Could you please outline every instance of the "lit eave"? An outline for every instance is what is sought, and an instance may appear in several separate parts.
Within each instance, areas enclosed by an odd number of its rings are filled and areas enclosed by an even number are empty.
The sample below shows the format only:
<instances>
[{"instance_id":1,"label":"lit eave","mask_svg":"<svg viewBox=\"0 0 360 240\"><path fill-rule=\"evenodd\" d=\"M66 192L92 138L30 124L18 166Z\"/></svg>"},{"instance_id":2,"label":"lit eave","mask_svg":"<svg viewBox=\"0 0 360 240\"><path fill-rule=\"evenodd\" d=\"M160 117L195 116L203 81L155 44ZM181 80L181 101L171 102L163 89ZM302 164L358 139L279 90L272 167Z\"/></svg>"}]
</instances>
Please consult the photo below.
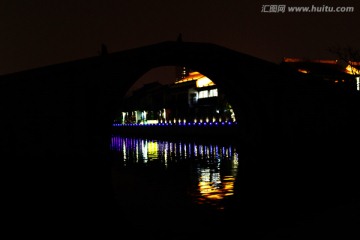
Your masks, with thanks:
<instances>
[{"instance_id":1,"label":"lit eave","mask_svg":"<svg viewBox=\"0 0 360 240\"><path fill-rule=\"evenodd\" d=\"M360 74L360 70L351 65L348 65L345 70L346 73L353 75L358 75Z\"/></svg>"},{"instance_id":2,"label":"lit eave","mask_svg":"<svg viewBox=\"0 0 360 240\"><path fill-rule=\"evenodd\" d=\"M311 71L309 71L305 69L298 69L298 72L305 73L303 74L307 74Z\"/></svg>"},{"instance_id":3,"label":"lit eave","mask_svg":"<svg viewBox=\"0 0 360 240\"><path fill-rule=\"evenodd\" d=\"M188 76L180 80L175 82L175 84L183 83L185 82L196 81L196 87L200 88L203 87L211 86L216 85L211 80L202 74L198 72L190 72Z\"/></svg>"},{"instance_id":4,"label":"lit eave","mask_svg":"<svg viewBox=\"0 0 360 240\"><path fill-rule=\"evenodd\" d=\"M198 80L200 78L204 76L205 75L203 75L198 72L191 72L190 71L189 76L186 77L179 80L175 82L175 84L187 82L192 81Z\"/></svg>"}]
</instances>

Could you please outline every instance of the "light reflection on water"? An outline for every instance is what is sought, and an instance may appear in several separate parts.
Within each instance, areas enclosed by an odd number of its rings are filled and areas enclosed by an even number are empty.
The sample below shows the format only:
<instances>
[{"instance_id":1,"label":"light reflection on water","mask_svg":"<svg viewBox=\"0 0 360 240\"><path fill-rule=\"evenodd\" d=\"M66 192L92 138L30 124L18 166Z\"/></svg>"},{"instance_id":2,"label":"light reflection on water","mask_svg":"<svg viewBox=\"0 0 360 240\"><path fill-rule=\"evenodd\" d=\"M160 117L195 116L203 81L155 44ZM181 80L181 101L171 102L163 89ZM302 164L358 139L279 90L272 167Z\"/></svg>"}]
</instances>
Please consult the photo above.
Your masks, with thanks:
<instances>
[{"instance_id":1,"label":"light reflection on water","mask_svg":"<svg viewBox=\"0 0 360 240\"><path fill-rule=\"evenodd\" d=\"M189 197L197 204L205 204L214 206L218 209L223 209L222 200L226 199L234 194L234 182L237 174L238 164L238 154L235 147L231 145L226 145L222 146L213 144L202 144L194 142L188 142L146 139L136 138L122 137L118 135L112 135L110 150L118 154L116 160L124 169L135 166L150 167L156 166L161 167L165 172L169 167L175 168L183 163L189 163L190 167L191 186L188 192Z\"/></svg>"}]
</instances>

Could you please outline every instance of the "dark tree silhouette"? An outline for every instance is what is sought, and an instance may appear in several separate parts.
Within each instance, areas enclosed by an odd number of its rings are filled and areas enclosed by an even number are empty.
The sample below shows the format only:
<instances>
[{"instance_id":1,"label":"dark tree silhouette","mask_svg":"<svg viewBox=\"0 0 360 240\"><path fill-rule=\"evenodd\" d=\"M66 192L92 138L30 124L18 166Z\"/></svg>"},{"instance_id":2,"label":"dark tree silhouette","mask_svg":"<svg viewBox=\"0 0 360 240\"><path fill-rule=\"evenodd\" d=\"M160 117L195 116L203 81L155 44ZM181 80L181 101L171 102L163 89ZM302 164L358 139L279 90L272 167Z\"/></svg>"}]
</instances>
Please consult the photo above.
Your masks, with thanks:
<instances>
[{"instance_id":1,"label":"dark tree silhouette","mask_svg":"<svg viewBox=\"0 0 360 240\"><path fill-rule=\"evenodd\" d=\"M333 46L328 49L331 53L335 54L341 62L347 65L345 66L350 66L350 72L352 75L359 76L360 60L360 49L357 49L350 46L342 46L338 44L334 46Z\"/></svg>"}]
</instances>

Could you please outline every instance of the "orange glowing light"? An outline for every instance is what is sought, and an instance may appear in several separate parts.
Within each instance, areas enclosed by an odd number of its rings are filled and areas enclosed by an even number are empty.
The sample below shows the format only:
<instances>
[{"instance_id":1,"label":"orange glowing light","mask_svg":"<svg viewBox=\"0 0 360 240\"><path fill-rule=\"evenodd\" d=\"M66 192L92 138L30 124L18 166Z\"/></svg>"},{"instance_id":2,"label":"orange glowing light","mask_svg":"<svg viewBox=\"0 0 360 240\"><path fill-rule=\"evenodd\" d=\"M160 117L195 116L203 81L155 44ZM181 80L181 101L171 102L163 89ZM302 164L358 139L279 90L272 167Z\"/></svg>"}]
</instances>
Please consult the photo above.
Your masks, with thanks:
<instances>
[{"instance_id":1,"label":"orange glowing light","mask_svg":"<svg viewBox=\"0 0 360 240\"><path fill-rule=\"evenodd\" d=\"M304 69L298 69L299 72L307 74L309 73L309 71Z\"/></svg>"},{"instance_id":2,"label":"orange glowing light","mask_svg":"<svg viewBox=\"0 0 360 240\"><path fill-rule=\"evenodd\" d=\"M293 62L309 62L320 63L333 64L337 64L338 61L336 60L320 59L308 59L296 58L292 58L284 57L283 60L283 62L287 62L287 63L291 62L295 63Z\"/></svg>"},{"instance_id":3,"label":"orange glowing light","mask_svg":"<svg viewBox=\"0 0 360 240\"><path fill-rule=\"evenodd\" d=\"M355 62L352 64L347 66L345 70L346 73L353 75L359 75L360 73L360 69L353 67L358 65L355 64Z\"/></svg>"},{"instance_id":4,"label":"orange glowing light","mask_svg":"<svg viewBox=\"0 0 360 240\"><path fill-rule=\"evenodd\" d=\"M175 82L175 84L187 82L192 81L196 81L196 84L198 88L209 86L211 86L215 85L211 80L202 74L198 72L194 71L195 72L190 72L188 76L180 80Z\"/></svg>"}]
</instances>

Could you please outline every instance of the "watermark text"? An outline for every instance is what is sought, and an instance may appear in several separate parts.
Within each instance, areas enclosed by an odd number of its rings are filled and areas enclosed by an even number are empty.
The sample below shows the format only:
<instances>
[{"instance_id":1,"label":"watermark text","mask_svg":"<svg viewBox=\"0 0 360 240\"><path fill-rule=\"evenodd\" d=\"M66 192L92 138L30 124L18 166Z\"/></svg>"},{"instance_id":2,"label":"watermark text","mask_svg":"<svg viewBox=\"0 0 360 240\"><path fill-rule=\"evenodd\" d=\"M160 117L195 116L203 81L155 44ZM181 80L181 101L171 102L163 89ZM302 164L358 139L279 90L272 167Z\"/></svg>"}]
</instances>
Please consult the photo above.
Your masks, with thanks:
<instances>
[{"instance_id":1,"label":"watermark text","mask_svg":"<svg viewBox=\"0 0 360 240\"><path fill-rule=\"evenodd\" d=\"M261 10L262 13L350 13L355 11L355 8L351 6L336 6L338 7L332 6L322 5L318 6L314 5L308 6L298 6L276 5L262 5Z\"/></svg>"}]
</instances>

